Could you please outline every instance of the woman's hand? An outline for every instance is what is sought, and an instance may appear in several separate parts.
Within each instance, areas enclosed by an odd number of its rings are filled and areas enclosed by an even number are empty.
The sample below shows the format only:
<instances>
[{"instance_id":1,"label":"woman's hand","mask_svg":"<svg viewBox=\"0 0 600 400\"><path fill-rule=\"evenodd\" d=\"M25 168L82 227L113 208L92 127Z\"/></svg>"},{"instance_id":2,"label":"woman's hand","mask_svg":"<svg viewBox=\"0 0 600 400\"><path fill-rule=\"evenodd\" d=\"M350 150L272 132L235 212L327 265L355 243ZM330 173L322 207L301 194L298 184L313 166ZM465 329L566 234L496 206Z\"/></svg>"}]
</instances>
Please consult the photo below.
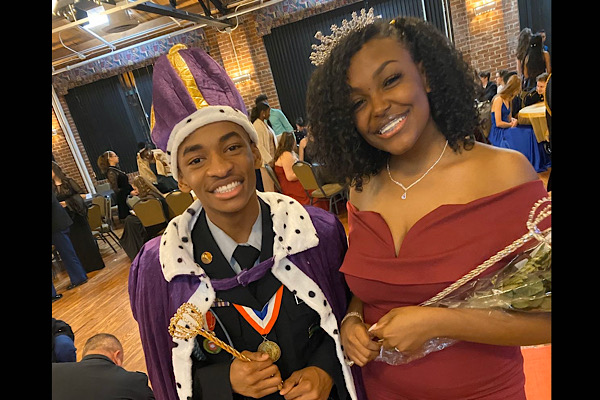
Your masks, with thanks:
<instances>
[{"instance_id":1,"label":"woman's hand","mask_svg":"<svg viewBox=\"0 0 600 400\"><path fill-rule=\"evenodd\" d=\"M402 352L414 352L420 349L425 342L432 338L437 336L435 332L435 322L438 309L433 307L407 306L392 309L386 314L369 329L369 333L379 338L384 348L393 349Z\"/></svg>"},{"instance_id":2,"label":"woman's hand","mask_svg":"<svg viewBox=\"0 0 600 400\"><path fill-rule=\"evenodd\" d=\"M341 340L345 353L353 362L362 367L374 359L379 355L380 348L380 344L372 340L372 336L368 332L369 325L363 323L358 317L354 316L346 319L340 327Z\"/></svg>"}]
</instances>

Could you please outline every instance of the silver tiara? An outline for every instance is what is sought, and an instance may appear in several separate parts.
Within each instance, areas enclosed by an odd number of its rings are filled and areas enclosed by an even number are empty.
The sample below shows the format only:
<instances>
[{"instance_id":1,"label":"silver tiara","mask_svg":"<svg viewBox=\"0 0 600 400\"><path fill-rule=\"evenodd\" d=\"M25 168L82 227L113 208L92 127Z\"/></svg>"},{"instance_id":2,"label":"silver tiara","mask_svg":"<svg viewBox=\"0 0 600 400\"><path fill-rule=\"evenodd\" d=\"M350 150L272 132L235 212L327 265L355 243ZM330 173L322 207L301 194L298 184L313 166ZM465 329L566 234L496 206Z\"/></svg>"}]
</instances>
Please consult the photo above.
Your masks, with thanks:
<instances>
[{"instance_id":1,"label":"silver tiara","mask_svg":"<svg viewBox=\"0 0 600 400\"><path fill-rule=\"evenodd\" d=\"M343 19L341 28L336 25L331 25L332 34L328 36L324 36L321 31L317 32L314 37L322 42L320 45L313 44L311 47L315 51L311 53L310 57L311 63L317 66L323 64L328 57L333 48L339 43L339 41L350 33L368 25L373 23L377 17L374 14L374 9L370 8L368 12L363 9L360 10L360 16L355 12L352 13L352 19L349 21Z\"/></svg>"}]
</instances>

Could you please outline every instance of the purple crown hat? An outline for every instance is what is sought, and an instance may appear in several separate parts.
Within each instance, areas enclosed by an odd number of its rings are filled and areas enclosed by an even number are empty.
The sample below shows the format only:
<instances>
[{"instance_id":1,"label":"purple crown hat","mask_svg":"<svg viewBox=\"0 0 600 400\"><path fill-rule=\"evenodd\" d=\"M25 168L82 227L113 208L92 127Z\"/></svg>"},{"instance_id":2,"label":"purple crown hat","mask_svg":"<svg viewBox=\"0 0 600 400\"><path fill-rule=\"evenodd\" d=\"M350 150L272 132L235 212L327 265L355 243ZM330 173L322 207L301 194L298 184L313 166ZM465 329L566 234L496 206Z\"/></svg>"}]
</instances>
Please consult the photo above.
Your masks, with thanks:
<instances>
[{"instance_id":1,"label":"purple crown hat","mask_svg":"<svg viewBox=\"0 0 600 400\"><path fill-rule=\"evenodd\" d=\"M236 123L245 129L254 143L258 143L257 133L248 118L246 108L242 98L235 85L222 67L203 50L199 48L188 48L182 44L175 44L167 54L159 57L155 63L153 73L153 101L151 113L151 137L156 146L167 153L170 161L174 178L177 179L177 148L187 136L198 128L213 122L228 121Z\"/></svg>"}]
</instances>

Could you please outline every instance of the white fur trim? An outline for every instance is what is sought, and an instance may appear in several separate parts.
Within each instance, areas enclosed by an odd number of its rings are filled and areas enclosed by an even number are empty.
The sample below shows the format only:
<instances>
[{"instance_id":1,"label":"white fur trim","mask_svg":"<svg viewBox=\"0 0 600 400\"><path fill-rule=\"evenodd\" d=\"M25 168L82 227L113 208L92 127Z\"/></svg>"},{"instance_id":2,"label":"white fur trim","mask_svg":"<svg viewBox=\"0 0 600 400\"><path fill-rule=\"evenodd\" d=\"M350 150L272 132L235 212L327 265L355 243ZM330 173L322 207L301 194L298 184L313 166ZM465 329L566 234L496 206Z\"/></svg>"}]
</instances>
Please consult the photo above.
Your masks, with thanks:
<instances>
[{"instance_id":1,"label":"white fur trim","mask_svg":"<svg viewBox=\"0 0 600 400\"><path fill-rule=\"evenodd\" d=\"M275 236L273 246L274 265L272 271L274 276L308 305L319 314L321 327L333 338L336 345L336 354L341 365L346 385L352 399L356 399L356 392L350 368L346 365L338 330L337 322L331 308L319 286L286 257L291 254L295 254L317 246L320 241L307 211L301 204L287 196L273 192L257 192L258 196L270 206ZM216 297L216 293L204 271L194 260L191 233L203 206L198 200L191 205L187 211L171 220L161 239L159 257L164 277L168 281L179 275L196 275L200 281L200 285L188 301L196 305L202 313L206 313ZM183 400L192 395L192 364L191 355L194 345L192 340L172 339L177 345L172 352L173 369L179 398Z\"/></svg>"},{"instance_id":2,"label":"white fur trim","mask_svg":"<svg viewBox=\"0 0 600 400\"><path fill-rule=\"evenodd\" d=\"M175 125L169 137L167 145L167 153L171 167L171 171L175 180L178 180L177 155L178 148L187 136L202 126L215 122L228 121L238 124L247 132L252 142L258 143L258 136L254 127L250 122L247 116L241 111L229 106L207 106L199 109Z\"/></svg>"},{"instance_id":3,"label":"white fur trim","mask_svg":"<svg viewBox=\"0 0 600 400\"><path fill-rule=\"evenodd\" d=\"M345 362L345 356L342 350L338 324L332 309L324 294L318 285L298 268L295 264L285 258L277 261L271 270L275 277L290 290L294 292L298 298L304 301L307 305L318 313L320 317L320 326L334 340L336 347L336 354L341 365L346 386L352 399L357 399L356 391L350 367Z\"/></svg>"}]
</instances>

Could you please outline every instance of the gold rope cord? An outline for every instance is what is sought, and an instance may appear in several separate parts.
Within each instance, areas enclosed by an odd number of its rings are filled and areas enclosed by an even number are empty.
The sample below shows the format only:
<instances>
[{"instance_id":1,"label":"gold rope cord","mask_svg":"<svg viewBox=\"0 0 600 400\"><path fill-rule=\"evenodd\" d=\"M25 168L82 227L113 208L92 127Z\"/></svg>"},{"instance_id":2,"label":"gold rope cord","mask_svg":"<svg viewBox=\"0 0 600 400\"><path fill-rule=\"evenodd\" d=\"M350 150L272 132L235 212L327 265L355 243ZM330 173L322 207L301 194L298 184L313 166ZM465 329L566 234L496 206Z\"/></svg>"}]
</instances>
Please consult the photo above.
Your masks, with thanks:
<instances>
[{"instance_id":1,"label":"gold rope cord","mask_svg":"<svg viewBox=\"0 0 600 400\"><path fill-rule=\"evenodd\" d=\"M551 246L547 234L551 231L551 227L541 232L537 226L542 220L551 215L551 197L544 197L536 202L530 211L526 226L529 231L520 238L516 240L475 268L455 282L428 300L420 304L422 306L427 306L432 304L441 299L490 267L514 251L533 238L546 243ZM542 208L536 216L538 209L543 203L548 203Z\"/></svg>"}]
</instances>

